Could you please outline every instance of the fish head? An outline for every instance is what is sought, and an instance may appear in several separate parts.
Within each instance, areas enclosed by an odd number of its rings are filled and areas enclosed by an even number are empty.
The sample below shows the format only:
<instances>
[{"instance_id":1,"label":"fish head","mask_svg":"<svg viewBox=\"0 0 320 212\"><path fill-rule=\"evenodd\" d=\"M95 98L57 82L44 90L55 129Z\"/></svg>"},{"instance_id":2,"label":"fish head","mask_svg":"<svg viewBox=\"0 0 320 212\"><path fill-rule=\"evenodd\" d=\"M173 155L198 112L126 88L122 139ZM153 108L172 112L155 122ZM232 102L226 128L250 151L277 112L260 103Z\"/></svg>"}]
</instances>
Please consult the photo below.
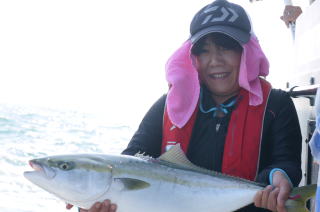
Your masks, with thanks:
<instances>
[{"instance_id":1,"label":"fish head","mask_svg":"<svg viewBox=\"0 0 320 212\"><path fill-rule=\"evenodd\" d=\"M112 165L109 164L98 155L61 155L30 160L29 163L33 170L31 171L24 172L24 176L30 181L45 190L55 195L66 202L74 205L79 206L92 202L93 203L107 192L112 182Z\"/></svg>"}]
</instances>

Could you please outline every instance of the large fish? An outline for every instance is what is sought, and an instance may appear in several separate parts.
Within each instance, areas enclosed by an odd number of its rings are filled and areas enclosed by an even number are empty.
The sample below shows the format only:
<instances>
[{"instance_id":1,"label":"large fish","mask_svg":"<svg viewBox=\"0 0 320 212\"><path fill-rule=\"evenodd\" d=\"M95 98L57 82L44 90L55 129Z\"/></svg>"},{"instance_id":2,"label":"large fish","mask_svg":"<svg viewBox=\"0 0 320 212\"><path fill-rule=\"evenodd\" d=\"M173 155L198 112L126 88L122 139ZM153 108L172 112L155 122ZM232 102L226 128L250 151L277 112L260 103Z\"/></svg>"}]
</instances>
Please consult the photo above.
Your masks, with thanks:
<instances>
[{"instance_id":1,"label":"large fish","mask_svg":"<svg viewBox=\"0 0 320 212\"><path fill-rule=\"evenodd\" d=\"M200 168L194 165L187 159L177 144L157 159L148 157L142 155L136 156L89 154L61 155L31 160L30 164L35 171L24 172L24 176L33 183L62 199L66 202L85 209L90 208L95 202L110 199L118 205L118 212L132 212L149 211L158 212L171 211L192 212L196 211L207 212L222 212L233 211L252 203L256 192L263 189L263 185ZM295 200L288 200L286 204L289 212L297 212L308 211L305 207L305 201L315 193L316 185L294 188L292 195L299 197Z\"/></svg>"}]
</instances>

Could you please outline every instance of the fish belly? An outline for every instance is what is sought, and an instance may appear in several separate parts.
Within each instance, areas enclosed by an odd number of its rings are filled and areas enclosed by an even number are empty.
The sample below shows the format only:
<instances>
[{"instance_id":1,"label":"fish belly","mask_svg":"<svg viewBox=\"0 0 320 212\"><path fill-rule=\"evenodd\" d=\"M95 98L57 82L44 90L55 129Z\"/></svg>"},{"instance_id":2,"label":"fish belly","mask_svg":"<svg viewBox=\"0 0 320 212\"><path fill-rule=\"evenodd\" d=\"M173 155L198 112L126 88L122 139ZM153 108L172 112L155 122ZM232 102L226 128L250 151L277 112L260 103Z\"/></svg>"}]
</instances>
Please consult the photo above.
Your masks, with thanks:
<instances>
[{"instance_id":1,"label":"fish belly","mask_svg":"<svg viewBox=\"0 0 320 212\"><path fill-rule=\"evenodd\" d=\"M168 211L173 212L177 211L190 212L198 211L205 212L224 212L233 211L249 204L253 202L253 198L256 192L255 190L236 188L221 188L213 189L215 188L191 187L185 185L169 184L165 185L158 183L159 184L154 184L149 188L136 191L112 191L108 195L110 199L118 205L118 212L133 212L148 211L159 212Z\"/></svg>"}]
</instances>

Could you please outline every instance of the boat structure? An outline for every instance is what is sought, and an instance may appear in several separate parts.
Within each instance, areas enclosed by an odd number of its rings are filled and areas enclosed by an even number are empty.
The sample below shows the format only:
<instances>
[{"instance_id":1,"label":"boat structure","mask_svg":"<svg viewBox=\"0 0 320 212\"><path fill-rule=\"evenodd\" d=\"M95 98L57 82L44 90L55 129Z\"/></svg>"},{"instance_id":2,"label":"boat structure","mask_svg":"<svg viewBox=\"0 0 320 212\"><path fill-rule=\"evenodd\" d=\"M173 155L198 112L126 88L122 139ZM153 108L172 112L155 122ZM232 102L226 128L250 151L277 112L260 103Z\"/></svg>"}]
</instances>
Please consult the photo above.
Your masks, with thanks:
<instances>
[{"instance_id":1,"label":"boat structure","mask_svg":"<svg viewBox=\"0 0 320 212\"><path fill-rule=\"evenodd\" d=\"M292 69L290 71L282 89L284 89L289 93L293 100L298 114L302 135L302 165L303 177L300 186L318 183L318 178L319 164L315 162L311 154L310 148L308 144L315 129L316 125L315 98L317 90L320 86L320 0L300 0L309 5L296 17L295 21L289 22L289 29L291 30L293 50ZM296 6L289 0L284 0L284 13L290 13L290 10L286 11L287 6ZM311 200L308 207L314 208L314 200ZM253 4L258 1L269 1L267 0L249 0Z\"/></svg>"}]
</instances>

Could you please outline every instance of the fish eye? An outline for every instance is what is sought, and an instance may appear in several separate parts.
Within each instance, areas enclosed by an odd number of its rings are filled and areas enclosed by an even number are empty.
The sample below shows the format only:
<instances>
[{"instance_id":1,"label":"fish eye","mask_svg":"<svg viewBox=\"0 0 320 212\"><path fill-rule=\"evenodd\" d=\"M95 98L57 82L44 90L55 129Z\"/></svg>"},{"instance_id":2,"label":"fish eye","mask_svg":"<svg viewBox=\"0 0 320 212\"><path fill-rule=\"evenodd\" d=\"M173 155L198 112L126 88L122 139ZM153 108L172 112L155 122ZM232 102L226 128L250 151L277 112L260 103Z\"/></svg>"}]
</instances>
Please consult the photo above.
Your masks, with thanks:
<instances>
[{"instance_id":1,"label":"fish eye","mask_svg":"<svg viewBox=\"0 0 320 212\"><path fill-rule=\"evenodd\" d=\"M66 171L70 170L74 167L72 163L66 162L60 162L58 165L58 167L62 170Z\"/></svg>"}]
</instances>

